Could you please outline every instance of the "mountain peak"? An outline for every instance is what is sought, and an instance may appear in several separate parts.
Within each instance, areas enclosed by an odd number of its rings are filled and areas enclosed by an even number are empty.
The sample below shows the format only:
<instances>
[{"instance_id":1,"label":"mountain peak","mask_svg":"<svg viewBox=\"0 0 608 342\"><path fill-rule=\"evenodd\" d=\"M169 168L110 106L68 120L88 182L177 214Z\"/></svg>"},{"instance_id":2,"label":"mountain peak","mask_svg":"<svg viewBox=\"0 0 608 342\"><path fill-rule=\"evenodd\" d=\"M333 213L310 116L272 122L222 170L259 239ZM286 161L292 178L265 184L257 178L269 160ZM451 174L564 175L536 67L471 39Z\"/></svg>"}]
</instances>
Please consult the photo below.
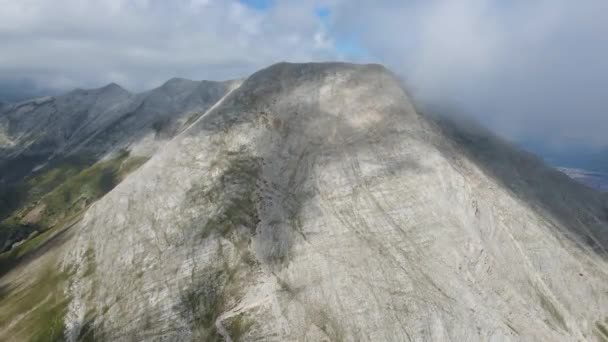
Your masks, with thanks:
<instances>
[{"instance_id":1,"label":"mountain peak","mask_svg":"<svg viewBox=\"0 0 608 342\"><path fill-rule=\"evenodd\" d=\"M320 82L323 77L330 75L338 75L343 78L350 79L352 74L354 79L386 77L391 79L397 81L392 72L383 66L376 64L357 64L341 62L322 62L300 63L281 62L270 66L255 73L245 80L244 85L251 84L255 84L259 87L266 88L287 87L291 85L301 84L305 82Z\"/></svg>"},{"instance_id":2,"label":"mountain peak","mask_svg":"<svg viewBox=\"0 0 608 342\"><path fill-rule=\"evenodd\" d=\"M159 87L151 90L151 92L165 92L171 94L180 94L180 93L184 94L192 91L200 82L178 77L175 77L168 80Z\"/></svg>"},{"instance_id":3,"label":"mountain peak","mask_svg":"<svg viewBox=\"0 0 608 342\"><path fill-rule=\"evenodd\" d=\"M179 86L180 85L197 83L197 81L192 80L184 78L177 77L173 77L165 82L161 87L162 88Z\"/></svg>"},{"instance_id":4,"label":"mountain peak","mask_svg":"<svg viewBox=\"0 0 608 342\"><path fill-rule=\"evenodd\" d=\"M277 72L309 73L312 75L322 72L357 71L373 71L391 73L387 68L380 64L360 64L344 62L315 62L303 63L283 62L279 62L259 71L258 73Z\"/></svg>"},{"instance_id":5,"label":"mountain peak","mask_svg":"<svg viewBox=\"0 0 608 342\"><path fill-rule=\"evenodd\" d=\"M78 223L68 225L56 252L44 256L55 264L57 254L63 258L54 270L70 270L67 281L52 288L58 298L20 307L21 318L59 301L68 303L55 320L64 324L68 340L92 336L110 340L348 340L472 340L582 340L606 329L608 223L606 200L495 137L477 130L471 123L450 124L419 113L395 76L381 65L337 63L279 63L257 72L233 88L216 81L206 93L199 82L174 77L152 92L126 99L135 102L101 122L108 125L83 125L71 141L83 136L95 151L130 150L116 159L107 156L91 168L122 171L143 155L153 157L119 184L113 180ZM62 185L52 203L65 202L70 213L83 196L65 192ZM7 292L0 304L0 313L22 301L22 294ZM49 331L38 326L0 329L0 340L24 331ZM110 96L82 98L97 107L114 106ZM73 188L89 191L78 177ZM27 221L44 209L30 210ZM68 107L57 107L64 118ZM77 107L73 119L83 112Z\"/></svg>"},{"instance_id":6,"label":"mountain peak","mask_svg":"<svg viewBox=\"0 0 608 342\"><path fill-rule=\"evenodd\" d=\"M579 247L593 244L598 252L607 245L603 237L586 235L605 227L595 200L584 193L569 190L566 176L553 174L518 151L493 139L472 139L469 132L450 136L427 116L419 114L392 73L382 66L339 63L279 63L257 72L169 143L148 163L93 206L78 229L79 240L71 250L93 250L91 261L81 254L64 261L86 272L87 262L95 263L94 280L74 294L75 303L84 303L97 292L121 299L120 307L104 312L104 297L88 304L111 341L133 330L147 337L153 330L167 332L166 340L221 340L228 336L241 336L243 340L367 340L424 340L436 336L450 336L453 340L518 339L514 331L531 340L579 340L578 322L603 321L608 298L597 294L608 289L601 253ZM123 324L132 317L147 317L135 326ZM557 225L571 233L557 240ZM155 302L146 300L151 292L160 294ZM419 329L430 324L440 334ZM566 242L570 234L581 241L577 244ZM82 320L73 320L71 326L83 326ZM468 143L480 148L466 150ZM531 197L543 190L541 198Z\"/></svg>"},{"instance_id":7,"label":"mountain peak","mask_svg":"<svg viewBox=\"0 0 608 342\"><path fill-rule=\"evenodd\" d=\"M112 98L125 96L130 94L130 92L125 89L121 86L116 83L113 82L109 84L100 88L93 90L93 92L95 92L100 95L108 96Z\"/></svg>"},{"instance_id":8,"label":"mountain peak","mask_svg":"<svg viewBox=\"0 0 608 342\"><path fill-rule=\"evenodd\" d=\"M101 88L100 89L104 91L115 90L119 90L126 91L123 87L117 84L117 83L112 82Z\"/></svg>"},{"instance_id":9,"label":"mountain peak","mask_svg":"<svg viewBox=\"0 0 608 342\"><path fill-rule=\"evenodd\" d=\"M78 96L110 94L114 95L123 94L129 94L129 92L125 89L116 83L113 82L98 88L92 88L88 89L78 88L74 89L65 95L74 95Z\"/></svg>"}]
</instances>

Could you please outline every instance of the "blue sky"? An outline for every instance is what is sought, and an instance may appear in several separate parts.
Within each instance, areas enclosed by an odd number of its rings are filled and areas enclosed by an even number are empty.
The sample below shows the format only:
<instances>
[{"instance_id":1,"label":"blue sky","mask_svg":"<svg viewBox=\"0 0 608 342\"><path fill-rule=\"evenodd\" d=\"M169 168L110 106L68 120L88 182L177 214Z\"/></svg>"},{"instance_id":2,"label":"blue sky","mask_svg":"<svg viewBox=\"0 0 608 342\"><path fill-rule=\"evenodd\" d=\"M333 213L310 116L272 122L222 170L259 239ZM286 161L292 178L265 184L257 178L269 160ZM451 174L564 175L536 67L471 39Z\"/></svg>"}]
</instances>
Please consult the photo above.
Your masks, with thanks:
<instances>
[{"instance_id":1,"label":"blue sky","mask_svg":"<svg viewBox=\"0 0 608 342\"><path fill-rule=\"evenodd\" d=\"M348 34L333 34L334 38L332 44L336 52L344 59L357 61L369 59L369 54L361 43L355 31ZM327 31L332 32L331 9L323 6L317 6L314 11L315 14L319 19Z\"/></svg>"},{"instance_id":2,"label":"blue sky","mask_svg":"<svg viewBox=\"0 0 608 342\"><path fill-rule=\"evenodd\" d=\"M333 37L332 46L338 55L343 59L357 61L369 58L369 54L363 46L355 33L351 33L349 34L338 34ZM332 11L328 6L316 5L313 10L314 15L318 18L321 24L328 32L332 32ZM275 0L239 0L242 4L260 11L270 11L275 4Z\"/></svg>"},{"instance_id":3,"label":"blue sky","mask_svg":"<svg viewBox=\"0 0 608 342\"><path fill-rule=\"evenodd\" d=\"M266 10L272 7L274 3L274 0L240 0L240 2L250 7L260 10Z\"/></svg>"}]
</instances>

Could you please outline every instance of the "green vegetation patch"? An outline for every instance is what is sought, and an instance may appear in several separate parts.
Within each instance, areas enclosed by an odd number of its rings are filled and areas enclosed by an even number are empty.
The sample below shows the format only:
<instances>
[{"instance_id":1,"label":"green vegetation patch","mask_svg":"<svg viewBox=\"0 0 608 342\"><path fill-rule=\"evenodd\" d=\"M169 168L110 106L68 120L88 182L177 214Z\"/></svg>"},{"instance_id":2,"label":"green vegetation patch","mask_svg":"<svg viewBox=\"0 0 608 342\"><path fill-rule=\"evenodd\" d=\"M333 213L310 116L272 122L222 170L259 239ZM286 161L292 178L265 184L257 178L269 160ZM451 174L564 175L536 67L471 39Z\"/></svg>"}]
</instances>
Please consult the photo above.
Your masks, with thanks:
<instances>
[{"instance_id":1,"label":"green vegetation patch","mask_svg":"<svg viewBox=\"0 0 608 342\"><path fill-rule=\"evenodd\" d=\"M88 158L77 156L73 156L52 162L21 181L9 185L4 188L0 189L0 219L4 219L14 214L14 212L38 200L45 194L49 192L67 180L93 164L95 161Z\"/></svg>"},{"instance_id":2,"label":"green vegetation patch","mask_svg":"<svg viewBox=\"0 0 608 342\"><path fill-rule=\"evenodd\" d=\"M84 170L64 182L42 198L41 200L46 206L45 214L42 223L47 226L51 226L55 224L66 217L71 216L81 211L94 201L100 198L115 187L121 181L120 170L122 163L126 161L129 153L125 152L113 159L99 162Z\"/></svg>"},{"instance_id":3,"label":"green vegetation patch","mask_svg":"<svg viewBox=\"0 0 608 342\"><path fill-rule=\"evenodd\" d=\"M86 264L86 269L83 276L86 277L90 276L94 274L96 269L96 264L97 266L95 259L94 251L90 246L86 251L84 255Z\"/></svg>"},{"instance_id":4,"label":"green vegetation patch","mask_svg":"<svg viewBox=\"0 0 608 342\"><path fill-rule=\"evenodd\" d=\"M243 313L232 317L231 317L224 322L225 329L233 341L237 342L242 341L247 332L251 329L255 322L248 317Z\"/></svg>"},{"instance_id":5,"label":"green vegetation patch","mask_svg":"<svg viewBox=\"0 0 608 342\"><path fill-rule=\"evenodd\" d=\"M101 341L105 340L101 337L101 332L96 329L95 324L95 316L93 312L89 311L85 316L77 341L84 342L90 342Z\"/></svg>"},{"instance_id":6,"label":"green vegetation patch","mask_svg":"<svg viewBox=\"0 0 608 342\"><path fill-rule=\"evenodd\" d=\"M149 157L139 156L130 156L124 160L120 166L118 173L119 179L122 180L128 176L132 172L136 170L145 163L149 160Z\"/></svg>"},{"instance_id":7,"label":"green vegetation patch","mask_svg":"<svg viewBox=\"0 0 608 342\"><path fill-rule=\"evenodd\" d=\"M213 214L191 224L199 230L202 238L218 238L218 257L224 262L218 262L197 273L204 276L196 280L182 293L180 306L185 318L190 321L195 340L208 341L219 341L223 340L216 327L216 321L224 312L234 306L241 297L246 282L251 278L250 273L259 263L248 247L250 239L260 221L258 211L261 202L259 190L262 167L262 158L254 156L243 150L224 152L220 158L216 159L211 168L215 171L219 171L220 175L214 178L212 183L193 187L187 193L187 205L192 208L198 206L214 208ZM241 339L254 323L239 315L222 321L223 326L234 341ZM234 246L235 258L224 255L222 244L228 241Z\"/></svg>"},{"instance_id":8,"label":"green vegetation patch","mask_svg":"<svg viewBox=\"0 0 608 342\"><path fill-rule=\"evenodd\" d=\"M115 158L91 164L74 161L53 165L20 183L19 202L10 203L15 211L0 223L0 245L21 240L35 230L39 233L0 255L0 275L5 274L24 260L35 260L37 253L45 253L67 230L81 215L88 206L111 190L130 173L146 162L148 158L138 157L130 157L128 152L121 152ZM23 264L25 270L35 267L39 268L33 275L24 278L27 282L0 287L0 331L4 329L7 335L18 340L31 341L64 341L64 319L69 301L63 291L68 275L59 271L56 264L48 260L47 265L39 266L32 263ZM92 249L85 253L87 263L86 276L95 273L95 262ZM24 219L34 208L38 210L35 223L24 223ZM84 340L91 340L95 335L85 328ZM40 258L48 258L47 254Z\"/></svg>"},{"instance_id":9,"label":"green vegetation patch","mask_svg":"<svg viewBox=\"0 0 608 342\"><path fill-rule=\"evenodd\" d=\"M184 317L192 322L192 328L196 338L202 341L221 341L221 337L214 323L221 313L225 301L224 290L227 279L226 273L221 270L208 270L208 272L203 272L204 276L196 285L191 287L182 293L181 304L183 309Z\"/></svg>"},{"instance_id":10,"label":"green vegetation patch","mask_svg":"<svg viewBox=\"0 0 608 342\"><path fill-rule=\"evenodd\" d=\"M26 180L28 197L27 196L28 201L32 201L36 200L70 178L75 176L83 170L91 166L94 162L88 159L79 157L71 157L62 160L62 161L51 165L32 177Z\"/></svg>"},{"instance_id":11,"label":"green vegetation patch","mask_svg":"<svg viewBox=\"0 0 608 342\"><path fill-rule=\"evenodd\" d=\"M192 114L187 120L184 125L184 128L186 128L193 124L193 123L201 117L205 113L199 112Z\"/></svg>"},{"instance_id":12,"label":"green vegetation patch","mask_svg":"<svg viewBox=\"0 0 608 342\"><path fill-rule=\"evenodd\" d=\"M56 229L52 229L44 232L5 253L0 254L0 275L4 274L17 264L21 259L35 251L38 250L52 239L63 231Z\"/></svg>"},{"instance_id":13,"label":"green vegetation patch","mask_svg":"<svg viewBox=\"0 0 608 342\"><path fill-rule=\"evenodd\" d=\"M222 341L223 339L217 330L216 323L221 314L234 305L241 296L244 288L243 284L248 278L248 270L241 261L233 265L224 264L220 266L209 267L201 272L203 276L182 293L181 300L181 311L186 319L191 321L191 326L195 336L194 340L209 341ZM237 341L250 329L254 322L243 317L237 317L221 321L233 340Z\"/></svg>"},{"instance_id":14,"label":"green vegetation patch","mask_svg":"<svg viewBox=\"0 0 608 342\"><path fill-rule=\"evenodd\" d=\"M608 342L608 319L607 319L603 322L599 321L595 323L597 330L597 334L601 341L606 341Z\"/></svg>"},{"instance_id":15,"label":"green vegetation patch","mask_svg":"<svg viewBox=\"0 0 608 342\"><path fill-rule=\"evenodd\" d=\"M221 236L227 236L238 227L246 227L254 231L259 222L257 184L261 171L261 158L252 156L242 152L231 152L226 154L226 159L219 161L217 167L222 168L223 172L215 183L207 187L195 187L188 192L188 202L195 203L202 201L207 204L219 204L217 212L203 225L201 233L203 239L215 232Z\"/></svg>"},{"instance_id":16,"label":"green vegetation patch","mask_svg":"<svg viewBox=\"0 0 608 342\"><path fill-rule=\"evenodd\" d=\"M113 159L99 162L78 172L74 169L78 163L72 163L70 167L64 166L48 171L28 180L32 197L38 196L33 193L42 192L56 185L52 190L24 209L11 216L0 223L0 245L7 244L27 238L30 233L36 231L40 233L22 244L5 252L0 255L0 274L5 273L29 253L36 250L82 214L90 204L102 197L111 190L129 174L148 160L144 157L129 157L129 152L121 152ZM23 223L24 217L34 208L39 211L37 221L33 223ZM61 184L55 184L61 179Z\"/></svg>"},{"instance_id":17,"label":"green vegetation patch","mask_svg":"<svg viewBox=\"0 0 608 342\"><path fill-rule=\"evenodd\" d=\"M11 207L13 211L3 223L6 226L22 223L23 219L32 209L44 204L44 212L41 216L41 224L47 229L55 223L55 219L67 216L75 211L81 211L79 206L85 206L108 192L130 173L148 160L144 157L129 157L129 152L121 150L115 158L95 163L76 157L68 158L47 167L43 170L29 178L19 185L18 195L13 196L12 202L5 207Z\"/></svg>"},{"instance_id":18,"label":"green vegetation patch","mask_svg":"<svg viewBox=\"0 0 608 342\"><path fill-rule=\"evenodd\" d=\"M540 290L536 290L540 300L541 306L553 319L564 331L569 331L566 323L563 317L559 311L551 301L551 300L544 295Z\"/></svg>"},{"instance_id":19,"label":"green vegetation patch","mask_svg":"<svg viewBox=\"0 0 608 342\"><path fill-rule=\"evenodd\" d=\"M18 286L12 290L0 300L0 326L4 329L10 326L8 335L21 340L36 341L64 341L64 320L69 300L63 292L64 285L68 275L57 270L55 265L48 265L49 267L42 269L40 273L32 283Z\"/></svg>"}]
</instances>

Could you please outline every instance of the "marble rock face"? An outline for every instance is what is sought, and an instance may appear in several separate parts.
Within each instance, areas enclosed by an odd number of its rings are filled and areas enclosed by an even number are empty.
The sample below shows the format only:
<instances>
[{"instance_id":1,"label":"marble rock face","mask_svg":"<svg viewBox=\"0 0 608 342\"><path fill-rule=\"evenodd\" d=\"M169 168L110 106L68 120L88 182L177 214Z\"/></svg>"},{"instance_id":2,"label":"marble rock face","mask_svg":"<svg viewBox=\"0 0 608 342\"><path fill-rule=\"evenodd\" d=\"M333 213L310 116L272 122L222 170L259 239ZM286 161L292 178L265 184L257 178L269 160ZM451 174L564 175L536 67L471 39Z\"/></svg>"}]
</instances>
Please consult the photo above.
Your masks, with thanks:
<instances>
[{"instance_id":1,"label":"marble rock face","mask_svg":"<svg viewBox=\"0 0 608 342\"><path fill-rule=\"evenodd\" d=\"M183 131L155 150L150 160L90 208L64 248L63 264L73 269L67 290L70 300L65 321L67 340L76 340L86 328L99 340L116 341L577 341L608 339L608 263L608 206L600 194L579 185L531 156L471 125L427 116L418 112L394 76L380 65L320 64L279 64L259 71L240 84L234 84ZM185 100L177 96L175 106Z\"/></svg>"}]
</instances>

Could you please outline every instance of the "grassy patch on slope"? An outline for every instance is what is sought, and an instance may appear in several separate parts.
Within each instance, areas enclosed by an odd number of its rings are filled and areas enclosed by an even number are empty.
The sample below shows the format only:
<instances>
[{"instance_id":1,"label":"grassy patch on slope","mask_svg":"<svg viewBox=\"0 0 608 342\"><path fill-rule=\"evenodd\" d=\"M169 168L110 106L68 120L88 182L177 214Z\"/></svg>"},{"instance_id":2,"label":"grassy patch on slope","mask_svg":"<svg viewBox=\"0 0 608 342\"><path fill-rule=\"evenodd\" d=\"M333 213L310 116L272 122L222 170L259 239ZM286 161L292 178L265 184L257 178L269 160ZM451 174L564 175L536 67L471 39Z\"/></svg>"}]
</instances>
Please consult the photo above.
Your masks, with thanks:
<instances>
[{"instance_id":1,"label":"grassy patch on slope","mask_svg":"<svg viewBox=\"0 0 608 342\"><path fill-rule=\"evenodd\" d=\"M6 273L19 263L20 260L43 247L47 243L54 237L63 231L56 229L50 229L41 234L38 235L18 246L4 253L0 254L0 276Z\"/></svg>"},{"instance_id":2,"label":"grassy patch on slope","mask_svg":"<svg viewBox=\"0 0 608 342\"><path fill-rule=\"evenodd\" d=\"M235 229L241 226L246 227L254 231L259 221L257 209L258 195L256 194L257 182L260 176L261 168L261 159L239 152L228 153L221 167L223 171L218 180L210 186L204 187L195 187L187 193L190 203L202 200L208 203L219 203L218 212L208 219L201 232L201 237L205 238L214 233L224 236L228 235Z\"/></svg>"},{"instance_id":3,"label":"grassy patch on slope","mask_svg":"<svg viewBox=\"0 0 608 342\"><path fill-rule=\"evenodd\" d=\"M8 335L16 340L39 341L64 341L64 318L67 311L68 300L63 291L64 283L69 275L56 269L57 265L49 263L30 283L21 284L10 290L0 300L0 327L8 330Z\"/></svg>"},{"instance_id":4,"label":"grassy patch on slope","mask_svg":"<svg viewBox=\"0 0 608 342\"><path fill-rule=\"evenodd\" d=\"M204 276L197 280L181 294L181 302L184 318L190 321L195 340L208 341L220 341L224 339L217 330L216 322L222 313L234 306L242 295L242 291L257 261L248 248L249 238L255 231L260 221L258 209L261 200L258 191L262 168L262 159L243 151L228 151L223 157L218 159L212 167L220 171L220 175L211 183L193 187L187 194L187 200L190 205L214 205L214 213L204 220L195 222L195 226L200 229L200 238L225 238L235 246L236 259L225 255L220 243L217 256L223 260L201 272ZM221 321L225 330L235 342L241 340L255 323L242 314Z\"/></svg>"},{"instance_id":5,"label":"grassy patch on slope","mask_svg":"<svg viewBox=\"0 0 608 342\"><path fill-rule=\"evenodd\" d=\"M143 164L144 160L129 160L129 155L126 151L113 159L99 162L71 177L42 198L40 202L45 204L46 208L42 224L49 227L66 218L80 212L90 204L104 195L114 188L124 177L128 173L140 165ZM122 167L124 163L126 167Z\"/></svg>"},{"instance_id":6,"label":"grassy patch on slope","mask_svg":"<svg viewBox=\"0 0 608 342\"><path fill-rule=\"evenodd\" d=\"M36 231L41 233L22 244L5 252L0 255L0 274L5 273L29 253L36 250L53 236L59 232L60 228L68 224L84 212L89 205L103 196L111 190L129 174L148 160L142 157L130 157L126 151L112 159L98 162L78 172L70 168L53 169L27 181L34 190L47 189L59 179L63 180L60 184L34 202L0 223L0 238L11 238L11 236L22 236L20 240L28 236L31 232ZM34 224L23 224L23 219L31 209L40 206L44 208L41 212L39 220ZM62 176L59 171L66 172Z\"/></svg>"},{"instance_id":7,"label":"grassy patch on slope","mask_svg":"<svg viewBox=\"0 0 608 342\"><path fill-rule=\"evenodd\" d=\"M129 157L129 152L122 152L113 159L101 161L89 166L81 167L77 162L61 164L27 180L21 191L24 193L25 202L6 219L2 223L6 226L24 225L22 221L29 211L40 205L44 205L45 209L40 222L35 222L43 228L49 228L66 217L72 216L76 212L80 212L82 208L98 199L115 187L128 174L143 164L148 159L143 157Z\"/></svg>"},{"instance_id":8,"label":"grassy patch on slope","mask_svg":"<svg viewBox=\"0 0 608 342\"><path fill-rule=\"evenodd\" d=\"M68 179L94 163L94 161L89 158L75 156L66 158L52 162L26 178L18 182L7 185L0 189L0 220L4 219L14 214L14 212L38 200L45 194L64 182ZM18 159L15 163L19 163Z\"/></svg>"},{"instance_id":9,"label":"grassy patch on slope","mask_svg":"<svg viewBox=\"0 0 608 342\"><path fill-rule=\"evenodd\" d=\"M143 164L148 158L130 157L128 153L121 153L116 158L99 162L80 170L70 167L51 169L28 180L32 196L37 196L34 190L41 194L35 203L30 203L29 208L44 204L45 210L35 228L42 232L23 243L0 255L0 277L18 265L31 274L23 275L24 282L8 286L0 286L0 329L7 337L27 341L64 341L64 319L69 301L63 291L68 274L59 271L54 256L44 262L44 266L34 265L39 261L51 257L47 254L71 225L75 223L88 206L111 190L130 173ZM6 226L11 225L11 229L21 229L25 227L19 223L28 210L22 210L1 223ZM87 274L94 272L95 264L88 264Z\"/></svg>"}]
</instances>

